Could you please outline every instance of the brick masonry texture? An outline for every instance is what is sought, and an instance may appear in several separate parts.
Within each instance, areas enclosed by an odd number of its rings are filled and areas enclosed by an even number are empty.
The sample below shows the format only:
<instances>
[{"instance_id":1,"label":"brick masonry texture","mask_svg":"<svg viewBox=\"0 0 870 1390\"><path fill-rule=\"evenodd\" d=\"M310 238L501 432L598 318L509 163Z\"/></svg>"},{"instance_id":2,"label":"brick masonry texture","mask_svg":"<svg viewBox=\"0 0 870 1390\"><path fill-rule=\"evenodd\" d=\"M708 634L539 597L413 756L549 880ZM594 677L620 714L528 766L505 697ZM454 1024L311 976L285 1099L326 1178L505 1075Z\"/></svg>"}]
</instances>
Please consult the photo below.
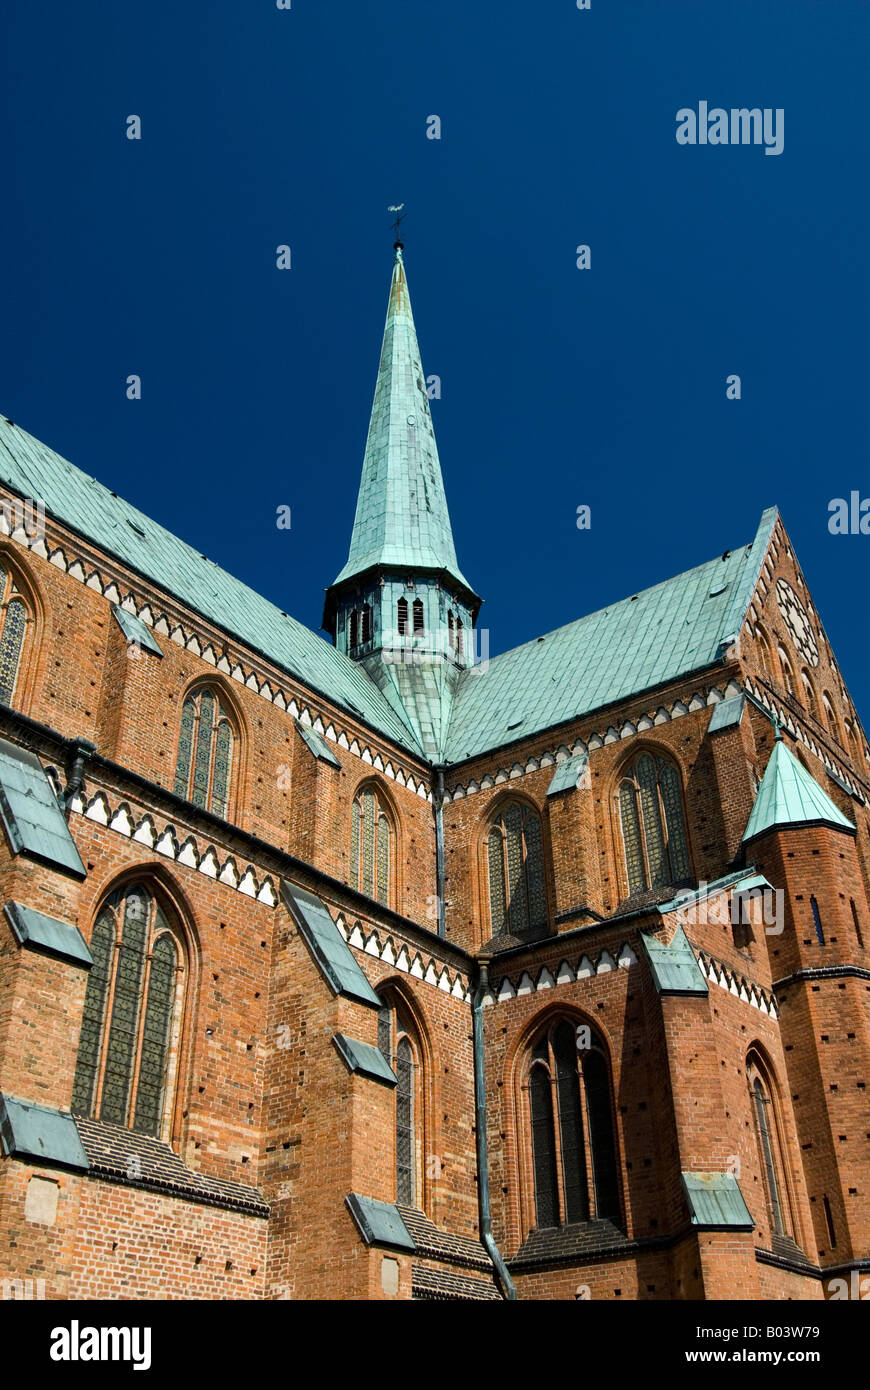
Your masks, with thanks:
<instances>
[{"instance_id":1,"label":"brick masonry texture","mask_svg":"<svg viewBox=\"0 0 870 1390\"><path fill-rule=\"evenodd\" d=\"M806 670L776 601L777 578L811 601L779 522L746 624L717 668L447 769L445 787L496 784L444 802L446 938L437 938L435 824L432 801L376 770L364 747L429 789L433 770L298 682L292 693L347 735L336 768L314 757L289 714L163 635L161 656L131 655L106 597L18 543L0 539L1 558L27 599L31 615L13 710L0 709L0 735L35 750L63 787L72 772L71 738L96 745L68 823L88 874L82 882L0 845L2 898L77 925L88 942L100 907L117 888L143 883L175 920L185 944L184 999L164 1134L145 1145L118 1132L83 1127L90 1155L113 1153L84 1174L15 1157L0 1158L0 1280L41 1279L49 1299L492 1299L499 1286L479 1237L471 997L482 947L492 938L485 843L494 814L519 799L541 816L550 934L506 953L487 947L490 994L484 1007L486 1115L493 1231L522 1299L822 1299L832 1271L866 1267L870 1254L870 1139L866 1090L870 1068L870 820L867 806L830 779L825 754L870 798L870 768L860 724L823 636L818 665ZM693 881L711 883L741 867L741 839L774 742L770 721L750 704L739 724L710 735L708 694L730 686L764 695L803 735L788 744L858 832L811 824L774 829L747 847L745 860L783 894L782 932L739 935L702 903L684 930L708 977L708 994L657 994L642 935L673 940L678 914L630 896L616 798L626 762L646 747L679 770ZM537 1231L527 1074L530 1048L550 1021L590 1025L603 1040L610 1083L620 1210L613 1222ZM396 1201L396 1090L348 1069L331 1040L336 1033L377 1046L378 1010L333 993L277 889L282 878L320 895L371 985L398 1009L414 1040L414 1204L406 1213L417 1252L365 1244L345 1204L347 1194ZM0 1092L69 1112L87 975L75 963L21 947L0 914ZM236 730L228 814L219 819L172 794L183 699L204 681L217 693ZM394 829L390 902L366 899L351 880L351 809L358 790L373 781ZM695 1230L680 1181L681 1172L734 1173L755 1229ZM591 747L587 772L578 788L548 798L552 765L495 781L501 772L648 714L650 728ZM754 1065L766 1076L784 1231L775 1232L751 1088ZM111 558L93 552L93 563L221 648L225 637ZM49 517L50 546L73 542ZM260 669L266 663L235 645L235 656ZM251 893L239 886L248 867L257 881ZM686 710L655 724L657 710Z\"/></svg>"}]
</instances>

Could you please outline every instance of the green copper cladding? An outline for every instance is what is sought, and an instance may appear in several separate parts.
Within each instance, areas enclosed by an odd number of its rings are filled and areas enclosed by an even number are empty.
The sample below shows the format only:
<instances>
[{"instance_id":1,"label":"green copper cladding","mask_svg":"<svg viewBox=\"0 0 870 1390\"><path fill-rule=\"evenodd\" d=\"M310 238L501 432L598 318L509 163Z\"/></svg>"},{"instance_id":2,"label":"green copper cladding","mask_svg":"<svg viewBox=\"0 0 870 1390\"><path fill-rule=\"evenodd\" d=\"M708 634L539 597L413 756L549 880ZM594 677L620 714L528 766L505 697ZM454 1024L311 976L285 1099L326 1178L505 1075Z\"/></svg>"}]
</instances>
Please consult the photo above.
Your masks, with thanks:
<instances>
[{"instance_id":1,"label":"green copper cladding","mask_svg":"<svg viewBox=\"0 0 870 1390\"><path fill-rule=\"evenodd\" d=\"M491 659L485 669L463 672L454 701L444 761L458 762L504 744L510 739L548 729L719 663L729 642L741 629L778 514L773 507L764 512L754 541Z\"/></svg>"},{"instance_id":2,"label":"green copper cladding","mask_svg":"<svg viewBox=\"0 0 870 1390\"><path fill-rule=\"evenodd\" d=\"M396 568L413 574L422 570L440 572L473 594L458 565L401 249L397 245L384 335L348 561L334 582L336 586L378 567Z\"/></svg>"},{"instance_id":3,"label":"green copper cladding","mask_svg":"<svg viewBox=\"0 0 870 1390\"><path fill-rule=\"evenodd\" d=\"M854 833L855 828L792 753L780 737L775 743L757 794L743 838L743 844L775 828L811 824L826 824L838 829Z\"/></svg>"},{"instance_id":4,"label":"green copper cladding","mask_svg":"<svg viewBox=\"0 0 870 1390\"><path fill-rule=\"evenodd\" d=\"M411 752L421 752L406 720L353 661L260 595L0 414L0 481L24 499L43 500L47 513L141 574L235 638L259 651L268 659L309 686L360 715L364 721Z\"/></svg>"}]
</instances>

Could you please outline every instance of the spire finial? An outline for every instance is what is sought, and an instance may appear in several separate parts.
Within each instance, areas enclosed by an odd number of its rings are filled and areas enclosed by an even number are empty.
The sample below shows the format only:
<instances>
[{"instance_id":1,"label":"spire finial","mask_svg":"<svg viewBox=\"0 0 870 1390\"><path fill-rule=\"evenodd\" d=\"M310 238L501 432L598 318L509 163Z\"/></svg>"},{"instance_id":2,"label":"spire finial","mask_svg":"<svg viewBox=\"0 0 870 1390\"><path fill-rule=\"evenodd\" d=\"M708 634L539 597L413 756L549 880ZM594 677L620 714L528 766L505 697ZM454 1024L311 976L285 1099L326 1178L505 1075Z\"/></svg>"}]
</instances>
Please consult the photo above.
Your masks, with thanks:
<instances>
[{"instance_id":1,"label":"spire finial","mask_svg":"<svg viewBox=\"0 0 870 1390\"><path fill-rule=\"evenodd\" d=\"M402 204L389 206L387 210L397 215L393 224L393 230L395 235L394 248L398 254L403 248L403 243L401 239L401 223L408 214L402 214L402 209L405 207L404 202Z\"/></svg>"}]
</instances>

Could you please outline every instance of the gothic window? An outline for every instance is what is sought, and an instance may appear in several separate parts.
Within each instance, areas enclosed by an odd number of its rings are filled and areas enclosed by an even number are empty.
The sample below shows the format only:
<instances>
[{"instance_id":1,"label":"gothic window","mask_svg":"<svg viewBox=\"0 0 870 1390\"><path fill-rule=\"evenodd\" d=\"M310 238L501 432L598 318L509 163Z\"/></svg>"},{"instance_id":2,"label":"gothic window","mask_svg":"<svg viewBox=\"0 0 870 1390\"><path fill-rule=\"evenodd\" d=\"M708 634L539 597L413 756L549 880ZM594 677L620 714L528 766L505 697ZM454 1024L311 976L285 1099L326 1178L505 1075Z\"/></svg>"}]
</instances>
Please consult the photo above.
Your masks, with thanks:
<instances>
[{"instance_id":1,"label":"gothic window","mask_svg":"<svg viewBox=\"0 0 870 1390\"><path fill-rule=\"evenodd\" d=\"M176 794L219 816L227 815L234 744L234 733L228 714L215 691L207 687L188 695L183 702L174 788Z\"/></svg>"},{"instance_id":2,"label":"gothic window","mask_svg":"<svg viewBox=\"0 0 870 1390\"><path fill-rule=\"evenodd\" d=\"M28 614L24 600L10 575L0 567L0 703L12 705L20 665Z\"/></svg>"},{"instance_id":3,"label":"gothic window","mask_svg":"<svg viewBox=\"0 0 870 1390\"><path fill-rule=\"evenodd\" d=\"M512 802L503 808L491 825L487 837L487 857L492 935L505 932L515 935L546 926L548 919L544 872L541 824L539 815L532 807L520 802Z\"/></svg>"},{"instance_id":4,"label":"gothic window","mask_svg":"<svg viewBox=\"0 0 870 1390\"><path fill-rule=\"evenodd\" d=\"M620 1220L620 1203L609 1069L600 1036L592 1029L561 1018L539 1036L531 1051L528 1075L528 1100L536 1227L545 1228L600 1219Z\"/></svg>"},{"instance_id":5,"label":"gothic window","mask_svg":"<svg viewBox=\"0 0 870 1390\"><path fill-rule=\"evenodd\" d=\"M461 618L457 618L456 633L456 646L457 654L460 658L464 656L464 628Z\"/></svg>"},{"instance_id":6,"label":"gothic window","mask_svg":"<svg viewBox=\"0 0 870 1390\"><path fill-rule=\"evenodd\" d=\"M394 858L394 831L391 816L375 787L369 785L356 795L351 812L351 885L386 906L390 905L391 880Z\"/></svg>"},{"instance_id":7,"label":"gothic window","mask_svg":"<svg viewBox=\"0 0 870 1390\"><path fill-rule=\"evenodd\" d=\"M783 647L779 645L777 654L779 659L783 683L789 695L795 696L794 679L790 661Z\"/></svg>"},{"instance_id":8,"label":"gothic window","mask_svg":"<svg viewBox=\"0 0 870 1390\"><path fill-rule=\"evenodd\" d=\"M803 669L801 676L804 695L804 704L809 713L818 718L817 704L814 690L808 672Z\"/></svg>"},{"instance_id":9,"label":"gothic window","mask_svg":"<svg viewBox=\"0 0 870 1390\"><path fill-rule=\"evenodd\" d=\"M451 651L455 645L455 624L453 610L448 610L448 644Z\"/></svg>"},{"instance_id":10,"label":"gothic window","mask_svg":"<svg viewBox=\"0 0 870 1390\"><path fill-rule=\"evenodd\" d=\"M169 1122L184 983L184 955L180 936L159 902L141 884L114 892L97 916L90 945L94 963L88 977L72 1097L72 1111L150 1135L163 1138Z\"/></svg>"},{"instance_id":11,"label":"gothic window","mask_svg":"<svg viewBox=\"0 0 870 1390\"><path fill-rule=\"evenodd\" d=\"M360 639L362 644L369 642L372 637L372 610L370 604L366 603L362 605L361 614L361 635Z\"/></svg>"},{"instance_id":12,"label":"gothic window","mask_svg":"<svg viewBox=\"0 0 870 1390\"><path fill-rule=\"evenodd\" d=\"M353 651L359 644L359 611L355 608L350 612L349 623L349 649Z\"/></svg>"},{"instance_id":13,"label":"gothic window","mask_svg":"<svg viewBox=\"0 0 870 1390\"><path fill-rule=\"evenodd\" d=\"M854 728L853 724L848 719L844 721L845 739L844 746L851 757L857 761L859 757L859 750Z\"/></svg>"},{"instance_id":14,"label":"gothic window","mask_svg":"<svg viewBox=\"0 0 870 1390\"><path fill-rule=\"evenodd\" d=\"M406 597L402 597L398 599L397 608L397 627L399 635L406 635L408 631L408 603Z\"/></svg>"},{"instance_id":15,"label":"gothic window","mask_svg":"<svg viewBox=\"0 0 870 1390\"><path fill-rule=\"evenodd\" d=\"M424 609L422 600L418 598L413 601L413 631L415 635L421 634L425 631L424 616Z\"/></svg>"},{"instance_id":16,"label":"gothic window","mask_svg":"<svg viewBox=\"0 0 870 1390\"><path fill-rule=\"evenodd\" d=\"M758 644L758 651L761 667L764 675L770 680L773 668L772 663L770 647L768 640L762 628L758 625L755 629L755 634Z\"/></svg>"},{"instance_id":17,"label":"gothic window","mask_svg":"<svg viewBox=\"0 0 870 1390\"><path fill-rule=\"evenodd\" d=\"M785 1221L786 1205L783 1178L784 1171L778 1125L769 1077L760 1057L752 1052L746 1062L756 1139L763 1180L767 1211L772 1233L778 1235L788 1234Z\"/></svg>"},{"instance_id":18,"label":"gothic window","mask_svg":"<svg viewBox=\"0 0 870 1390\"><path fill-rule=\"evenodd\" d=\"M421 1205L418 1166L420 1127L418 1118L421 1090L420 1044L414 1026L400 1003L396 1003L390 998L384 998L378 1017L378 1048L396 1073L395 1113L396 1201L407 1206Z\"/></svg>"},{"instance_id":19,"label":"gothic window","mask_svg":"<svg viewBox=\"0 0 870 1390\"><path fill-rule=\"evenodd\" d=\"M679 774L672 763L644 751L628 768L619 787L618 799L627 874L630 893L682 882L691 876Z\"/></svg>"}]
</instances>

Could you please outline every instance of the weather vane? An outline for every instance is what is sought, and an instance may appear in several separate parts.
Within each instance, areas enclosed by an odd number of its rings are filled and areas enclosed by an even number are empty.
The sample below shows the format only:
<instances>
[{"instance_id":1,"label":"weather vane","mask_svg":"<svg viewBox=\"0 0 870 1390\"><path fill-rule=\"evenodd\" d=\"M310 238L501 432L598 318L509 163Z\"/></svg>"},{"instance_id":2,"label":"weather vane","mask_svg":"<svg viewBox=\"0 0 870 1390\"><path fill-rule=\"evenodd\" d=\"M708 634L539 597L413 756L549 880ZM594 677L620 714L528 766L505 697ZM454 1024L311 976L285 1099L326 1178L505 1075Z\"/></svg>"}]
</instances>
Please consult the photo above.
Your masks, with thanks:
<instances>
[{"instance_id":1,"label":"weather vane","mask_svg":"<svg viewBox=\"0 0 870 1390\"><path fill-rule=\"evenodd\" d=\"M408 214L402 214L402 210L405 205L403 203L398 205L392 205L388 207L388 211L397 214L393 224L393 228L395 235L395 245L401 245L401 223Z\"/></svg>"}]
</instances>

